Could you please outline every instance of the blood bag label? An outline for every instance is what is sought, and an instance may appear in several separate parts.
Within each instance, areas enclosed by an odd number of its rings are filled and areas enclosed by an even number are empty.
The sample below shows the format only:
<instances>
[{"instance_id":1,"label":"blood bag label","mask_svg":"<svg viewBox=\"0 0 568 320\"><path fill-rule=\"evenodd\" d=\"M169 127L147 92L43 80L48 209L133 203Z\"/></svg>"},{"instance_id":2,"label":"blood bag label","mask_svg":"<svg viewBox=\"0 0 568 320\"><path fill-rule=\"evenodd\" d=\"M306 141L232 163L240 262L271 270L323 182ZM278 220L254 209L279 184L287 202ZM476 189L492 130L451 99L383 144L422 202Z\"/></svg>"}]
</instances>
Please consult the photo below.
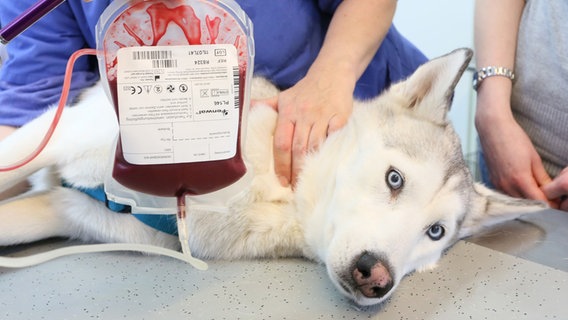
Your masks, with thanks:
<instances>
[{"instance_id":1,"label":"blood bag label","mask_svg":"<svg viewBox=\"0 0 568 320\"><path fill-rule=\"evenodd\" d=\"M119 48L117 56L117 78L118 110L121 141L125 160L132 164L164 164L197 162L229 159L236 155L239 127L239 72L237 50L233 45L226 44L206 45L137 47Z\"/></svg>"}]
</instances>

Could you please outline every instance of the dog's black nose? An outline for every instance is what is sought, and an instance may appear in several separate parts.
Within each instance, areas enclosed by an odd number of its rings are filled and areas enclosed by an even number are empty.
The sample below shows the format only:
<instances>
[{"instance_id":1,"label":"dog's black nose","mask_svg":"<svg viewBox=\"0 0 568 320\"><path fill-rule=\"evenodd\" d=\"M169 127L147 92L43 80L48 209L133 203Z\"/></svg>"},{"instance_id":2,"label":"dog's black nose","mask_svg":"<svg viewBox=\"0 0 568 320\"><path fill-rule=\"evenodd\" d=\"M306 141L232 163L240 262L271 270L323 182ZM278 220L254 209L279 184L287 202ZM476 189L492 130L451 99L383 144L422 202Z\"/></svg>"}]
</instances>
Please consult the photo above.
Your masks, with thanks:
<instances>
[{"instance_id":1,"label":"dog's black nose","mask_svg":"<svg viewBox=\"0 0 568 320\"><path fill-rule=\"evenodd\" d=\"M387 294L393 287L393 282L391 274L387 264L371 253L365 251L356 261L352 274L353 279L357 285L359 291L365 296L369 298L380 298Z\"/></svg>"}]
</instances>

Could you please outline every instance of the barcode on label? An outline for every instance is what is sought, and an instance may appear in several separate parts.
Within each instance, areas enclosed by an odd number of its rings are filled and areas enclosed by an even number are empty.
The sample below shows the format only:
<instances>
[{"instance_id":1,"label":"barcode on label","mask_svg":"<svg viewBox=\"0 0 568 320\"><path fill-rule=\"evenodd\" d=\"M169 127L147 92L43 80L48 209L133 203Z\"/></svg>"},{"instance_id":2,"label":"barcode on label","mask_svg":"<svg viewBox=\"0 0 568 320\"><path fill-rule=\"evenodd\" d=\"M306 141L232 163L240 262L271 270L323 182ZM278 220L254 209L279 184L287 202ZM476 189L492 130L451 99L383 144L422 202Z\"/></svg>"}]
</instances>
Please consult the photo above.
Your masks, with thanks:
<instances>
[{"instance_id":1,"label":"barcode on label","mask_svg":"<svg viewBox=\"0 0 568 320\"><path fill-rule=\"evenodd\" d=\"M239 81L239 67L237 66L238 67L233 67L233 72L234 98L235 103L234 107L238 109L240 106L239 96L240 92Z\"/></svg>"},{"instance_id":2,"label":"barcode on label","mask_svg":"<svg viewBox=\"0 0 568 320\"><path fill-rule=\"evenodd\" d=\"M177 60L170 59L168 60L152 60L152 67L155 68L176 68L177 66Z\"/></svg>"},{"instance_id":3,"label":"barcode on label","mask_svg":"<svg viewBox=\"0 0 568 320\"><path fill-rule=\"evenodd\" d=\"M132 52L133 56L133 60L161 60L170 59L174 56L171 50L146 50L144 51L134 51Z\"/></svg>"}]
</instances>

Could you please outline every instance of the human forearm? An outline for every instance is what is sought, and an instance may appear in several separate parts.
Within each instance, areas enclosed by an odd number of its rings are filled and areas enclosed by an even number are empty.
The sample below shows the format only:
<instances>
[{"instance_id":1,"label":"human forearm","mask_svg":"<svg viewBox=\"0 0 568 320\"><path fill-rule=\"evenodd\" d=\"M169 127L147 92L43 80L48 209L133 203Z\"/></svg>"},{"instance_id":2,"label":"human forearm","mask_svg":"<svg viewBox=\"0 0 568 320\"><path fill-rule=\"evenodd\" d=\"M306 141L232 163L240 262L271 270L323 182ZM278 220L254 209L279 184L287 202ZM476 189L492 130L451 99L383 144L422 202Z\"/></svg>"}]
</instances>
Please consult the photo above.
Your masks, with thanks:
<instances>
[{"instance_id":1,"label":"human forearm","mask_svg":"<svg viewBox=\"0 0 568 320\"><path fill-rule=\"evenodd\" d=\"M539 187L548 183L550 179L543 166L539 155L525 131L516 121L511 110L511 97L513 85L511 79L501 76L492 76L484 79L477 89L477 107L475 121L491 180L495 187L512 196L536 199L545 201L546 197ZM503 67L514 70L515 59L519 26L524 6L524 0L477 0L475 15L475 44L477 69L490 66Z\"/></svg>"},{"instance_id":2,"label":"human forearm","mask_svg":"<svg viewBox=\"0 0 568 320\"><path fill-rule=\"evenodd\" d=\"M396 0L344 0L338 7L333 17L322 48L316 60L310 69L310 73L326 74L327 76L340 75L351 80L354 84L367 67L387 33L392 21L396 7Z\"/></svg>"},{"instance_id":3,"label":"human forearm","mask_svg":"<svg viewBox=\"0 0 568 320\"><path fill-rule=\"evenodd\" d=\"M344 126L348 119L353 107L353 96L356 83L376 53L391 25L397 0L343 0L335 11L321 49L318 55L305 76L297 84L281 93L278 98L277 107L279 114L274 140L275 171L284 185L290 183L294 185L296 176L302 166L304 157L307 152L317 149L320 144L328 135Z\"/></svg>"},{"instance_id":4,"label":"human forearm","mask_svg":"<svg viewBox=\"0 0 568 320\"><path fill-rule=\"evenodd\" d=\"M474 25L475 29L474 43L475 47L476 63L478 69L489 66L505 67L514 70L515 57L519 24L524 6L524 0L502 0L498 1L486 0L476 0ZM510 99L512 87L512 81L504 77L487 77L478 88L478 116L484 115L489 108L492 115L510 115Z\"/></svg>"}]
</instances>

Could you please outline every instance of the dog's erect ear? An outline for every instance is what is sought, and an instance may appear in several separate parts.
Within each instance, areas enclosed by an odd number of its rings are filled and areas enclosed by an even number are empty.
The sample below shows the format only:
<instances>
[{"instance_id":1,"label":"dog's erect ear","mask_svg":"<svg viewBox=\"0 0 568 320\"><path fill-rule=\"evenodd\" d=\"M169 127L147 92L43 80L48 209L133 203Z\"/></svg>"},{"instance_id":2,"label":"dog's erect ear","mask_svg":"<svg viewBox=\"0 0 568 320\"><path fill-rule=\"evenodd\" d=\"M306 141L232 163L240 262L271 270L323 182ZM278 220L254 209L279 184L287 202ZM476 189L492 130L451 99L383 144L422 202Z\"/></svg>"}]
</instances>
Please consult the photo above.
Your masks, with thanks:
<instances>
[{"instance_id":1,"label":"dog's erect ear","mask_svg":"<svg viewBox=\"0 0 568 320\"><path fill-rule=\"evenodd\" d=\"M474 193L472 201L472 205L469 212L465 218L459 232L459 238L465 238L481 231L488 227L495 225L502 222L515 219L525 214L538 212L548 208L547 204L541 201L514 198L497 192L484 186L479 183L474 183Z\"/></svg>"},{"instance_id":2,"label":"dog's erect ear","mask_svg":"<svg viewBox=\"0 0 568 320\"><path fill-rule=\"evenodd\" d=\"M407 106L413 110L418 115L436 123L442 124L446 124L446 115L450 108L455 88L473 55L472 50L465 48L458 49L444 56L431 60L418 68L407 80L393 86L392 89L400 94L407 99Z\"/></svg>"}]
</instances>

